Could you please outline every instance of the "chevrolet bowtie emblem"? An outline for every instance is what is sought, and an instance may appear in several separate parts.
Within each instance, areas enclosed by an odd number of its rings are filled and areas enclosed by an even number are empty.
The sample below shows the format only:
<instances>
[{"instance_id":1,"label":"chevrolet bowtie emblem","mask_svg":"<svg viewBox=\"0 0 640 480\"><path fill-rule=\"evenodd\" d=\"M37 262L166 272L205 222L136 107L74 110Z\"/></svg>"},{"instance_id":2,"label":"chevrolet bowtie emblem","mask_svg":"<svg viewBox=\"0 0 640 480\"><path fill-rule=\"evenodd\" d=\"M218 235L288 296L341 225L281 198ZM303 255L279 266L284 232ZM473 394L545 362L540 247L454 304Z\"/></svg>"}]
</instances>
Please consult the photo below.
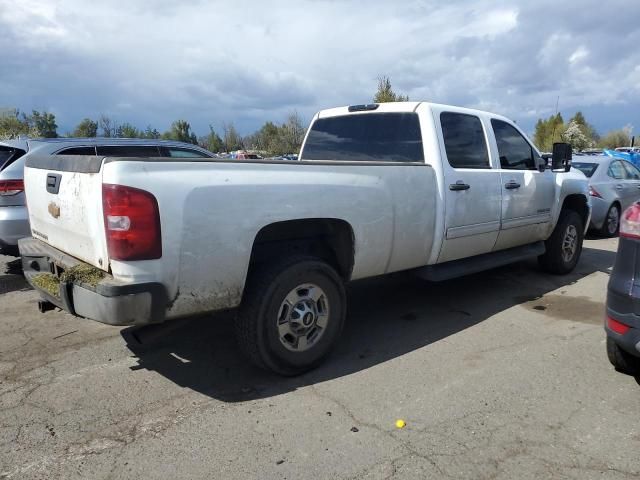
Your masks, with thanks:
<instances>
[{"instance_id":1,"label":"chevrolet bowtie emblem","mask_svg":"<svg viewBox=\"0 0 640 480\"><path fill-rule=\"evenodd\" d=\"M60 207L56 204L52 202L48 206L48 211L52 217L57 218L60 216Z\"/></svg>"}]
</instances>

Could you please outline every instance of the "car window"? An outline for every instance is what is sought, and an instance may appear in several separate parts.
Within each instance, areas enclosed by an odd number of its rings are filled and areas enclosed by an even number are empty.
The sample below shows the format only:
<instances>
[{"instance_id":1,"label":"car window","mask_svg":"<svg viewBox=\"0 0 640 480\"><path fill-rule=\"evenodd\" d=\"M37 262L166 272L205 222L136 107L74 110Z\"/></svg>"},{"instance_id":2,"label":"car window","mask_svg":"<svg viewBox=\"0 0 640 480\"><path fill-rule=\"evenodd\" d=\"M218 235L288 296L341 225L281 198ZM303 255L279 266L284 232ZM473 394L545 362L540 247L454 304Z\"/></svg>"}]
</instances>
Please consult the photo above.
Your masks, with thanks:
<instances>
[{"instance_id":1,"label":"car window","mask_svg":"<svg viewBox=\"0 0 640 480\"><path fill-rule=\"evenodd\" d=\"M612 161L608 169L607 174L609 177L620 180L627 178L627 174L621 161Z\"/></svg>"},{"instance_id":2,"label":"car window","mask_svg":"<svg viewBox=\"0 0 640 480\"><path fill-rule=\"evenodd\" d=\"M598 167L597 163L576 162L572 162L571 167L575 168L581 171L585 176L589 178L593 176Z\"/></svg>"},{"instance_id":3,"label":"car window","mask_svg":"<svg viewBox=\"0 0 640 480\"><path fill-rule=\"evenodd\" d=\"M479 118L472 115L449 112L442 112L440 118L446 154L449 164L454 168L465 168L486 169L491 168L490 166L487 146L483 128Z\"/></svg>"},{"instance_id":4,"label":"car window","mask_svg":"<svg viewBox=\"0 0 640 480\"><path fill-rule=\"evenodd\" d=\"M537 170L536 159L537 155L527 140L511 125L503 121L492 119L491 122L496 139L501 168L505 169L528 170Z\"/></svg>"},{"instance_id":5,"label":"car window","mask_svg":"<svg viewBox=\"0 0 640 480\"><path fill-rule=\"evenodd\" d=\"M23 155L25 154L25 150L10 147L6 146L0 146L0 171L4 170L4 169L10 165Z\"/></svg>"},{"instance_id":6,"label":"car window","mask_svg":"<svg viewBox=\"0 0 640 480\"><path fill-rule=\"evenodd\" d=\"M57 152L56 155L91 155L96 156L96 147L92 146L84 146L82 147L75 147L67 148Z\"/></svg>"},{"instance_id":7,"label":"car window","mask_svg":"<svg viewBox=\"0 0 640 480\"><path fill-rule=\"evenodd\" d=\"M119 145L115 146L97 146L97 154L100 156L134 157L160 157L161 155L158 146L147 146L125 145Z\"/></svg>"},{"instance_id":8,"label":"car window","mask_svg":"<svg viewBox=\"0 0 640 480\"><path fill-rule=\"evenodd\" d=\"M640 180L640 170L632 164L628 162L624 161L625 162L622 162L626 170L628 175L627 176L628 179L636 180Z\"/></svg>"},{"instance_id":9,"label":"car window","mask_svg":"<svg viewBox=\"0 0 640 480\"><path fill-rule=\"evenodd\" d=\"M370 161L399 162L424 162L424 155L418 114L412 113L389 112L391 113L370 113L340 116L318 119L312 124L300 158L306 160Z\"/></svg>"},{"instance_id":10,"label":"car window","mask_svg":"<svg viewBox=\"0 0 640 480\"><path fill-rule=\"evenodd\" d=\"M165 152L166 150L166 156L177 158L211 158L210 155L206 155L205 153L199 151L186 148L166 147Z\"/></svg>"}]
</instances>

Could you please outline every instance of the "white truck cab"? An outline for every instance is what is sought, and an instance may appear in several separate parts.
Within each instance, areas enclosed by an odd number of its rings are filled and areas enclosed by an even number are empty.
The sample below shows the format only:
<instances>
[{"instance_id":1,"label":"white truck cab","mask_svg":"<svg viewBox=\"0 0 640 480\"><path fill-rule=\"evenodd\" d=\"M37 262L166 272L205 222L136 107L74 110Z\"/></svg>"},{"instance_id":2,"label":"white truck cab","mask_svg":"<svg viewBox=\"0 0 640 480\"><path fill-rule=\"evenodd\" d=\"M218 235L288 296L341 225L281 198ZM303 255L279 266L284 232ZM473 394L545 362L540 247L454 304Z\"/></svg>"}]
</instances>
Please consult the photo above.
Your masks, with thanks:
<instances>
[{"instance_id":1,"label":"white truck cab","mask_svg":"<svg viewBox=\"0 0 640 480\"><path fill-rule=\"evenodd\" d=\"M76 315L116 325L146 325L184 316L225 309L237 309L237 334L243 351L257 365L285 375L302 373L320 363L339 339L346 312L345 282L407 269L429 280L442 280L536 256L545 270L557 274L569 273L578 262L590 213L587 179L570 171L570 147L558 143L551 170L517 124L504 117L487 112L423 102L403 102L343 107L321 111L313 118L297 161L260 159L68 157L29 157L26 162L25 184L33 238L20 241L25 276L43 297L43 310L53 304Z\"/></svg>"}]
</instances>

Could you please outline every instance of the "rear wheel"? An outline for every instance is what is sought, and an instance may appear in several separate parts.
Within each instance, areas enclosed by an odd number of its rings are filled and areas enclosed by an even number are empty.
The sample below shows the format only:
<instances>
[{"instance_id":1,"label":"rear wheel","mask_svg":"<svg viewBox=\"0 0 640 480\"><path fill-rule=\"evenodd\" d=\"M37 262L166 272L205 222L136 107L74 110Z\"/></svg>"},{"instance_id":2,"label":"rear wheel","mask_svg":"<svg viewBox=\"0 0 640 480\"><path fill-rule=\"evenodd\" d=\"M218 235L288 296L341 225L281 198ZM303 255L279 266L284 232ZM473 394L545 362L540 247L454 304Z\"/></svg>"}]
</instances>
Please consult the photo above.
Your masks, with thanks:
<instances>
[{"instance_id":1,"label":"rear wheel","mask_svg":"<svg viewBox=\"0 0 640 480\"><path fill-rule=\"evenodd\" d=\"M610 205L610 207L605 218L601 231L601 234L606 237L614 237L618 235L619 228L620 224L620 207L616 204Z\"/></svg>"},{"instance_id":2,"label":"rear wheel","mask_svg":"<svg viewBox=\"0 0 640 480\"><path fill-rule=\"evenodd\" d=\"M324 261L313 257L295 256L279 262L262 266L250 276L236 323L236 333L241 350L259 367L287 376L300 374L317 366L325 359L339 338L344 324L346 301L343 282L334 269Z\"/></svg>"},{"instance_id":3,"label":"rear wheel","mask_svg":"<svg viewBox=\"0 0 640 480\"><path fill-rule=\"evenodd\" d=\"M608 337L606 343L608 359L615 369L621 372L636 376L640 374L640 358L631 355L619 347L612 338Z\"/></svg>"},{"instance_id":4,"label":"rear wheel","mask_svg":"<svg viewBox=\"0 0 640 480\"><path fill-rule=\"evenodd\" d=\"M562 210L555 228L550 238L545 242L546 252L538 258L540 266L545 270L551 273L558 274L566 274L571 272L575 267L579 259L581 253L584 235L584 229L582 220L579 214L573 210Z\"/></svg>"}]
</instances>

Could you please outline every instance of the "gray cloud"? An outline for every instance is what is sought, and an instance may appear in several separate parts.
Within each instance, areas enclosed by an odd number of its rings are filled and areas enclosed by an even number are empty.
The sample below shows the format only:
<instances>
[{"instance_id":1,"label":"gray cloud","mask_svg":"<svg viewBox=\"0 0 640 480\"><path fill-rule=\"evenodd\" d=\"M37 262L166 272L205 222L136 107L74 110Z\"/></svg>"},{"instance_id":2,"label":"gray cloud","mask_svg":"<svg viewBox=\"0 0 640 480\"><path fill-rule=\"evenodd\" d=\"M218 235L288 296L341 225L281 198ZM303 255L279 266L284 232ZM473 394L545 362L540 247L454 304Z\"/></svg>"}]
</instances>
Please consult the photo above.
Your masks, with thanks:
<instances>
[{"instance_id":1,"label":"gray cloud","mask_svg":"<svg viewBox=\"0 0 640 480\"><path fill-rule=\"evenodd\" d=\"M485 0L442 2L417 0L401 2L367 1L284 0L272 2L226 1L115 0L89 4L82 0L0 0L0 48L3 53L3 66L0 70L0 105L52 110L64 132L71 129L81 118L106 113L119 120L166 129L175 118L187 118L199 133L230 120L248 134L266 120L281 120L294 108L308 119L319 108L370 101L379 75L389 75L395 88L415 99L490 109L508 115L530 130L537 117L553 114L557 96L565 116L582 109L601 132L631 123L640 126L640 47L640 4L622 0L553 2L549 0L530 2Z\"/></svg>"}]
</instances>

